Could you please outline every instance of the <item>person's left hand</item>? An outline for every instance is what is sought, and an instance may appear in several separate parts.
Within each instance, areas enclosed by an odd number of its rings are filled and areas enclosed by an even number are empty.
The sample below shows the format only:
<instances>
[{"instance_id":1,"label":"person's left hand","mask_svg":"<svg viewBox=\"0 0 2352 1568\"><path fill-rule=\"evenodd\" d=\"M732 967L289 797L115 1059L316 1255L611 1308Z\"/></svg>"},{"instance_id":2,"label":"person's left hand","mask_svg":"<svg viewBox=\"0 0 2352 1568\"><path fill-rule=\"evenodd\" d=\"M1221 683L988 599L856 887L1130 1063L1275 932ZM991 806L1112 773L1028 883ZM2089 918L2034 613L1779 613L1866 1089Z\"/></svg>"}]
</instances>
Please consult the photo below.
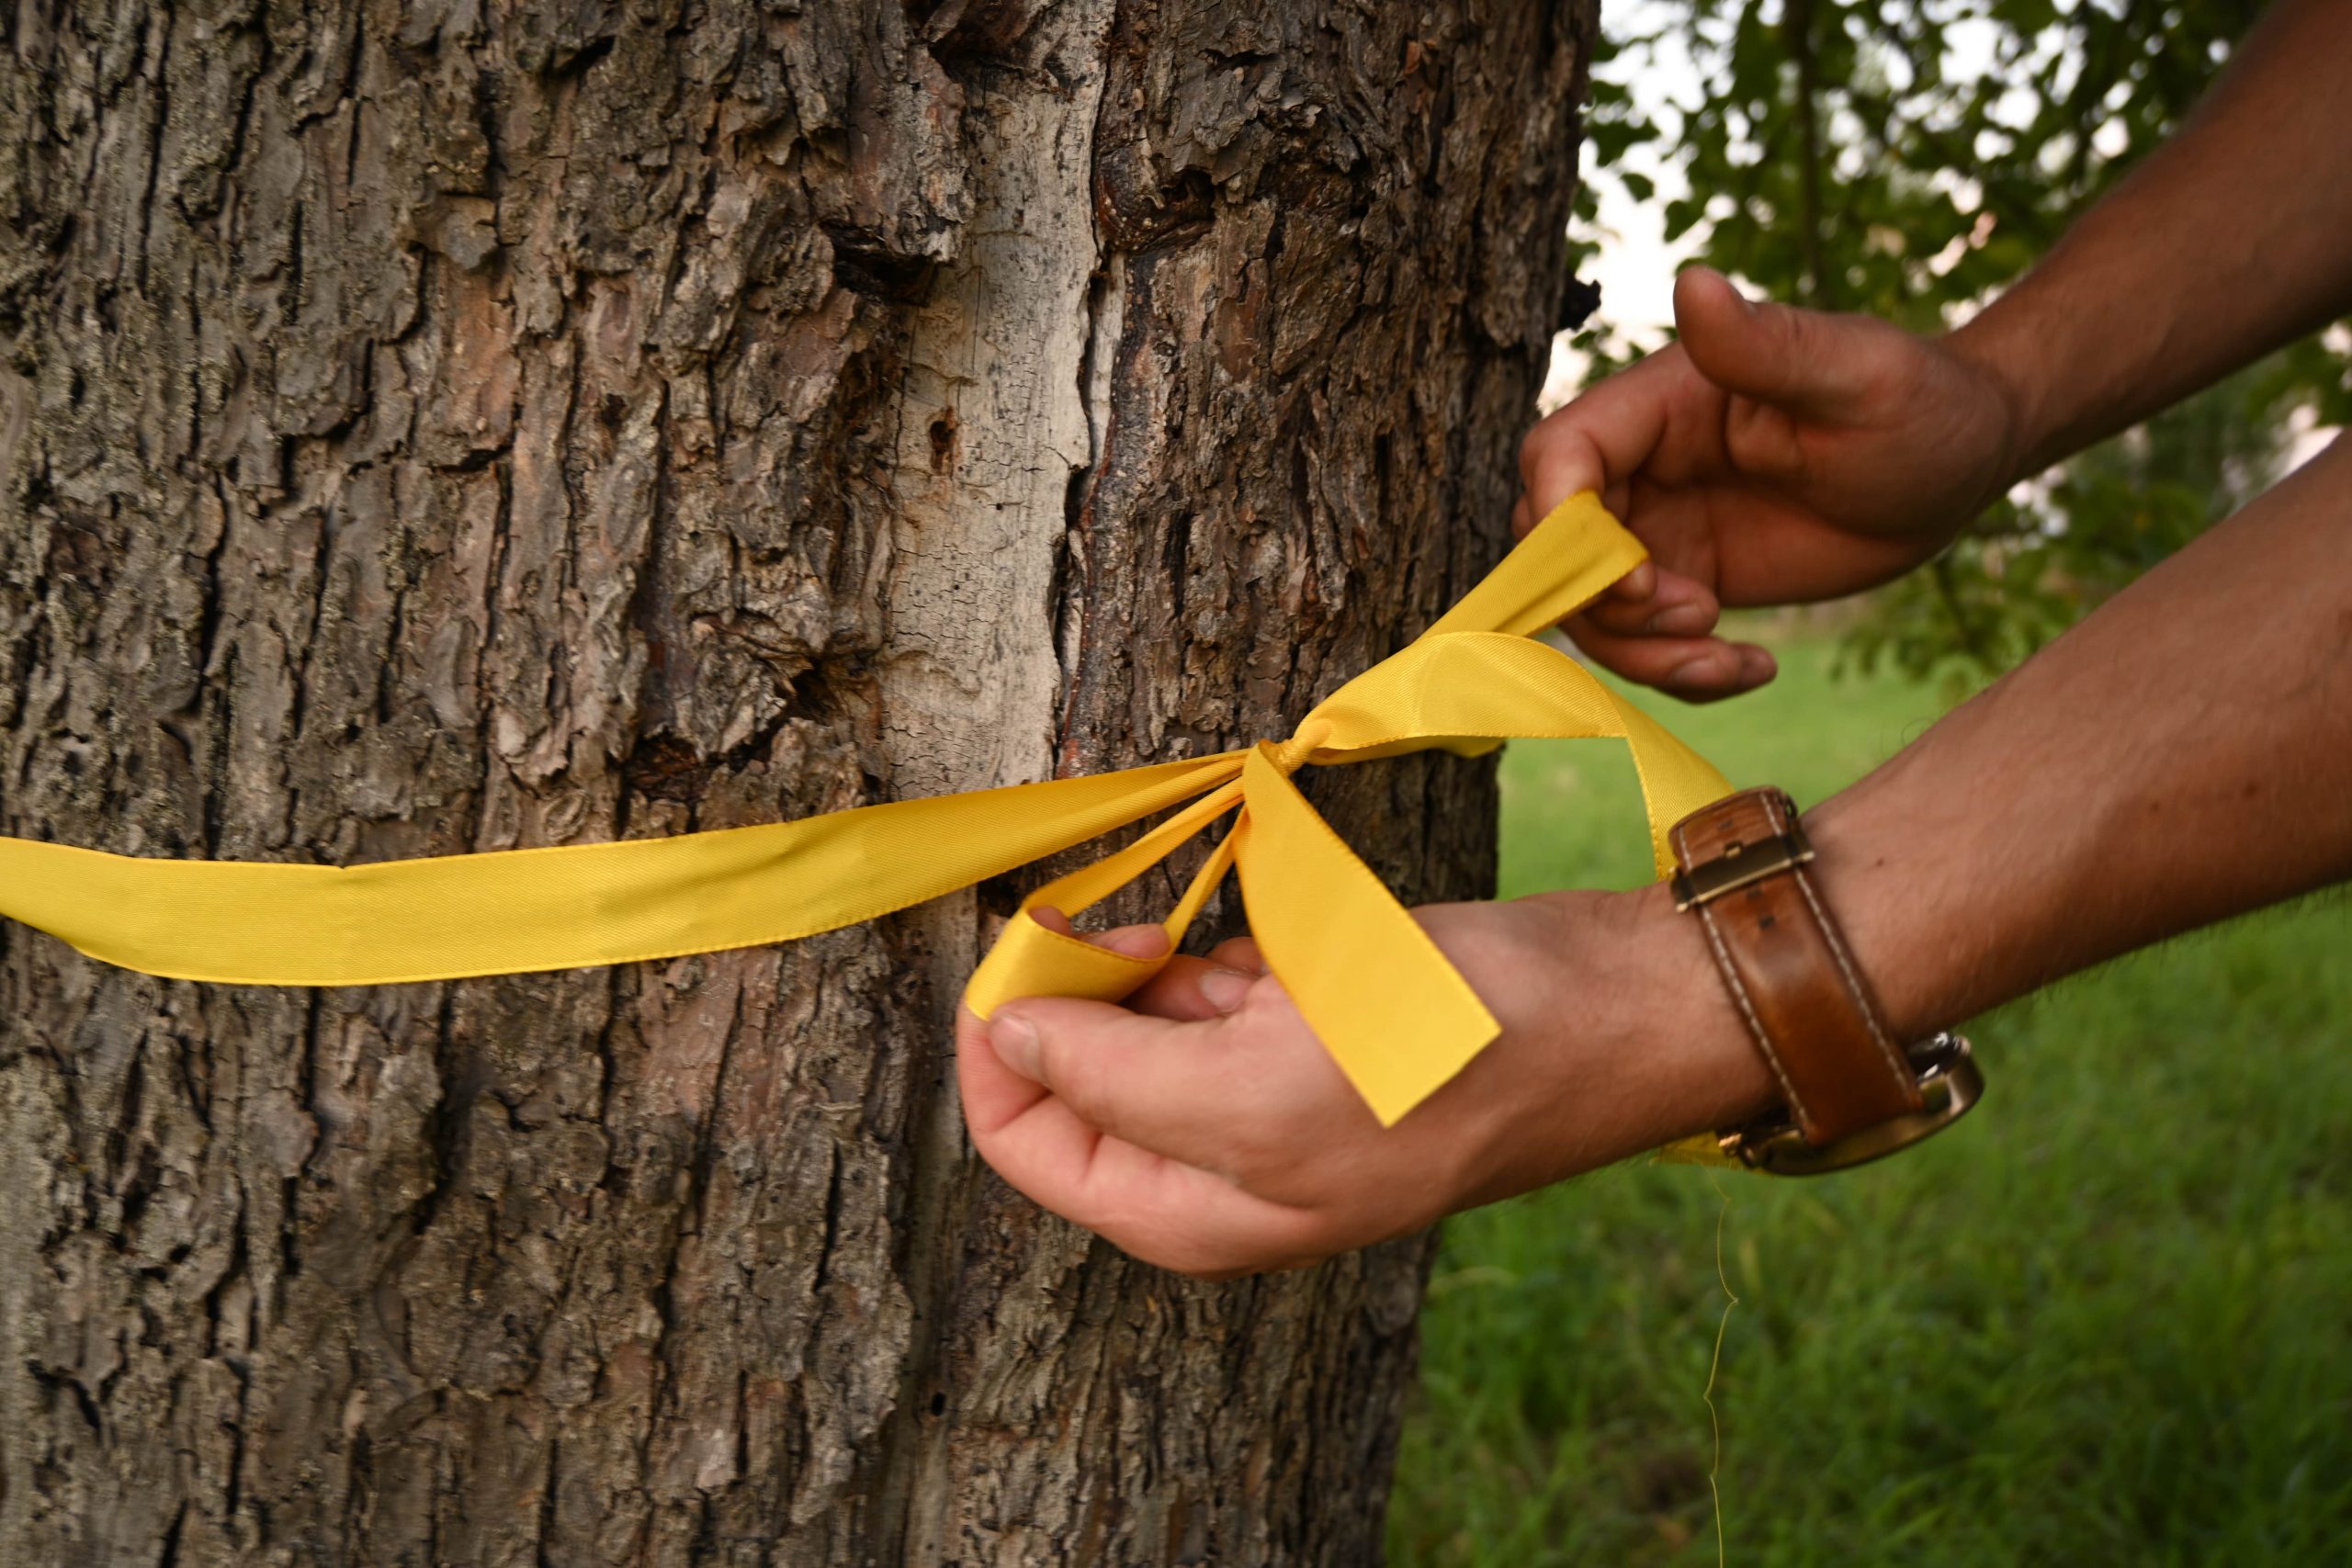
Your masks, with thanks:
<instances>
[{"instance_id":1,"label":"person's left hand","mask_svg":"<svg viewBox=\"0 0 2352 1568\"><path fill-rule=\"evenodd\" d=\"M1179 956L1126 1005L1043 997L1005 1003L986 1024L967 1010L958 1017L957 1060L965 1115L977 1149L1013 1188L1144 1260L1194 1276L1223 1278L1296 1266L1424 1227L1451 1212L1499 1199L1752 1114L1770 1101L1765 1067L1732 1012L1694 927L1653 888L1624 894L1549 894L1510 902L1430 906L1416 915L1503 1025L1500 1036L1425 1103L1384 1130L1340 1071L1246 938L1225 942L1206 959ZM1091 939L1141 957L1164 950L1160 928L1139 925Z\"/></svg>"}]
</instances>

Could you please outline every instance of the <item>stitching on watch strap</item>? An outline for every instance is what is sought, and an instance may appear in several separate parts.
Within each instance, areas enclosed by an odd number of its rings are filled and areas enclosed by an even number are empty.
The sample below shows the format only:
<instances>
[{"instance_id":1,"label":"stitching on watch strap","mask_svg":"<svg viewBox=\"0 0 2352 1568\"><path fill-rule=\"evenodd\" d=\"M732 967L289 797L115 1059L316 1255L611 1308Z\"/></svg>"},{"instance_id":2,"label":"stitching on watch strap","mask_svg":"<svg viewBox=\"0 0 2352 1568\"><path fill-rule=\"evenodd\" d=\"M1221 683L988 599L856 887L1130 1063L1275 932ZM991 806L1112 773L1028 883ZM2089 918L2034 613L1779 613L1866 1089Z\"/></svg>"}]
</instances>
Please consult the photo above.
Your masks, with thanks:
<instances>
[{"instance_id":1,"label":"stitching on watch strap","mask_svg":"<svg viewBox=\"0 0 2352 1568\"><path fill-rule=\"evenodd\" d=\"M1815 919L1817 926L1837 964L1843 983L1894 1077L1910 1092L1911 1077L1883 1029L1876 1010L1861 990L1856 971L1838 927L1832 922L1815 891L1804 866L1799 863L1790 869ZM1770 795L1761 797L1769 822L1776 833L1786 832L1781 821L1777 804Z\"/></svg>"},{"instance_id":2,"label":"stitching on watch strap","mask_svg":"<svg viewBox=\"0 0 2352 1568\"><path fill-rule=\"evenodd\" d=\"M1785 1098L1802 1123L1809 1125L1815 1121L1805 1107L1781 1061L1771 1038L1761 1023L1747 987L1718 931L1713 909L1704 904L1696 908L1720 970L1724 976L1760 1052L1781 1087Z\"/></svg>"}]
</instances>

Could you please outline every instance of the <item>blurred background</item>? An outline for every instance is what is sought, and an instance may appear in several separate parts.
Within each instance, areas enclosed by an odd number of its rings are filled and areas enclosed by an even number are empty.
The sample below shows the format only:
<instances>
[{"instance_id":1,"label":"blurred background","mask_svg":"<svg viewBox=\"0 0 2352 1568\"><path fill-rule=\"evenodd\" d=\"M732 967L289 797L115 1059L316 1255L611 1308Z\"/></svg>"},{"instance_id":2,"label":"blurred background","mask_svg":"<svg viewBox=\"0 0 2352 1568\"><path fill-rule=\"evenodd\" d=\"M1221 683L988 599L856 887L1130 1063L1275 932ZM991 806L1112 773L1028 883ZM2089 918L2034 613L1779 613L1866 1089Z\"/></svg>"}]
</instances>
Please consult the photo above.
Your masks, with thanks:
<instances>
[{"instance_id":1,"label":"blurred background","mask_svg":"<svg viewBox=\"0 0 2352 1568\"><path fill-rule=\"evenodd\" d=\"M2352 1562L2352 909L2340 893L2252 918L2114 964L1976 1022L1992 1089L1977 1115L1904 1158L1820 1182L1774 1182L1654 1165L1624 1167L1453 1222L1429 1291L1422 1389L1400 1457L1389 1545L1403 1568L1606 1563ZM1670 340L1670 281L1688 260L1721 266L1754 295L1875 314L1926 332L1958 323L2018 275L2185 115L2261 6L2225 0L1605 0L1577 236L1597 308L1560 345L1548 402ZM1774 645L1783 674L1762 692L1712 709L1639 698L1741 784L1779 782L1808 804L1833 793L2324 443L2352 413L2352 337L2340 323L2013 493L1930 570L1849 604L1750 619L1740 632ZM1621 747L1520 742L1505 759L1502 892L1633 885L1649 875L1635 783Z\"/></svg>"},{"instance_id":2,"label":"blurred background","mask_svg":"<svg viewBox=\"0 0 2352 1568\"><path fill-rule=\"evenodd\" d=\"M1583 331L1562 335L1546 404L1670 340L1672 276L1688 261L1718 266L1757 297L1872 315L1926 333L1958 324L2035 263L2072 221L2181 122L2263 6L2245 0L1601 0L1603 31L1586 120L1577 245L1598 302ZM1937 566L1860 607L1844 626L1846 650L1867 669L1884 661L1917 675L1994 676L2274 479L2352 418L2352 332L2340 322L2017 491Z\"/></svg>"}]
</instances>

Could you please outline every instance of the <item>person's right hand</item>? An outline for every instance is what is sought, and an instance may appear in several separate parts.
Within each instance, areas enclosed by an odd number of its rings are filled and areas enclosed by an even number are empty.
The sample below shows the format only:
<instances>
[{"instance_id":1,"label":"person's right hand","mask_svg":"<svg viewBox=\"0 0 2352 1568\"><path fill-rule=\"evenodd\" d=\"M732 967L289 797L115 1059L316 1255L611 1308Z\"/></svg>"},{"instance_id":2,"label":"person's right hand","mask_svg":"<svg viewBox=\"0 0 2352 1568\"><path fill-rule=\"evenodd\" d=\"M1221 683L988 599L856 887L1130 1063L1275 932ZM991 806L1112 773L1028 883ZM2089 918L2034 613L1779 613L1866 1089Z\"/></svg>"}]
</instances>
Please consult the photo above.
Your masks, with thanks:
<instances>
[{"instance_id":1,"label":"person's right hand","mask_svg":"<svg viewBox=\"0 0 2352 1568\"><path fill-rule=\"evenodd\" d=\"M1760 686L1776 671L1770 653L1713 636L1721 608L1835 598L1883 582L1928 559L2010 483L2024 444L2015 393L1957 339L1924 340L1878 320L1746 301L1721 274L1692 267L1678 278L1674 300L1680 342L1595 387L1539 423L1524 441L1516 528L1522 535L1564 498L1589 488L1647 544L1654 558L1566 626L1580 649L1623 677L1699 701Z\"/></svg>"}]
</instances>

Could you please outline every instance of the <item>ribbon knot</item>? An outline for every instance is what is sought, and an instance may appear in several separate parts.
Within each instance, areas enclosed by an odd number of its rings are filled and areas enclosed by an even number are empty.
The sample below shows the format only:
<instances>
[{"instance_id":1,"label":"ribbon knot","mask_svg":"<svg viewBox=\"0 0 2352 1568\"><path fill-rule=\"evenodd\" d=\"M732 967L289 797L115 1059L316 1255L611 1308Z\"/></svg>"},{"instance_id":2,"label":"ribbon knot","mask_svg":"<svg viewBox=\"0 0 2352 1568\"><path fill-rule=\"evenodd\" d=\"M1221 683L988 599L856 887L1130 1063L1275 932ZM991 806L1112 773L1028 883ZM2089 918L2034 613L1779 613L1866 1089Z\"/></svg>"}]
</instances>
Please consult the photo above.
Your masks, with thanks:
<instances>
[{"instance_id":1,"label":"ribbon knot","mask_svg":"<svg viewBox=\"0 0 2352 1568\"><path fill-rule=\"evenodd\" d=\"M1290 777L1307 762L1320 743L1325 727L1315 721L1315 715L1311 715L1290 738L1280 742L1264 742L1261 745L1272 747L1268 759L1284 777Z\"/></svg>"},{"instance_id":2,"label":"ribbon knot","mask_svg":"<svg viewBox=\"0 0 2352 1568\"><path fill-rule=\"evenodd\" d=\"M1031 893L970 980L965 1000L983 1016L1012 998L1046 993L1123 999L1166 962L1132 959L1039 926L1028 911L1048 903L1073 918L1144 874L1228 812L1233 825L1207 853L1165 922L1171 953L1227 871L1237 869L1250 924L1270 968L1376 1115L1391 1123L1455 1073L1498 1032L1494 1018L1408 912L1300 794L1290 776L1304 763L1354 763L1432 747L1475 757L1512 738L1622 737L1634 756L1661 875L1671 870L1666 828L1730 787L1710 765L1539 637L1644 559L1643 548L1588 492L1565 502L1427 632L1317 705L1287 740L1116 773L872 806L786 823L646 840L429 858L349 867L145 859L0 837L0 913L57 935L94 958L167 977L242 984L347 987L649 960L793 940L908 908L1179 807L1131 843Z\"/></svg>"}]
</instances>

